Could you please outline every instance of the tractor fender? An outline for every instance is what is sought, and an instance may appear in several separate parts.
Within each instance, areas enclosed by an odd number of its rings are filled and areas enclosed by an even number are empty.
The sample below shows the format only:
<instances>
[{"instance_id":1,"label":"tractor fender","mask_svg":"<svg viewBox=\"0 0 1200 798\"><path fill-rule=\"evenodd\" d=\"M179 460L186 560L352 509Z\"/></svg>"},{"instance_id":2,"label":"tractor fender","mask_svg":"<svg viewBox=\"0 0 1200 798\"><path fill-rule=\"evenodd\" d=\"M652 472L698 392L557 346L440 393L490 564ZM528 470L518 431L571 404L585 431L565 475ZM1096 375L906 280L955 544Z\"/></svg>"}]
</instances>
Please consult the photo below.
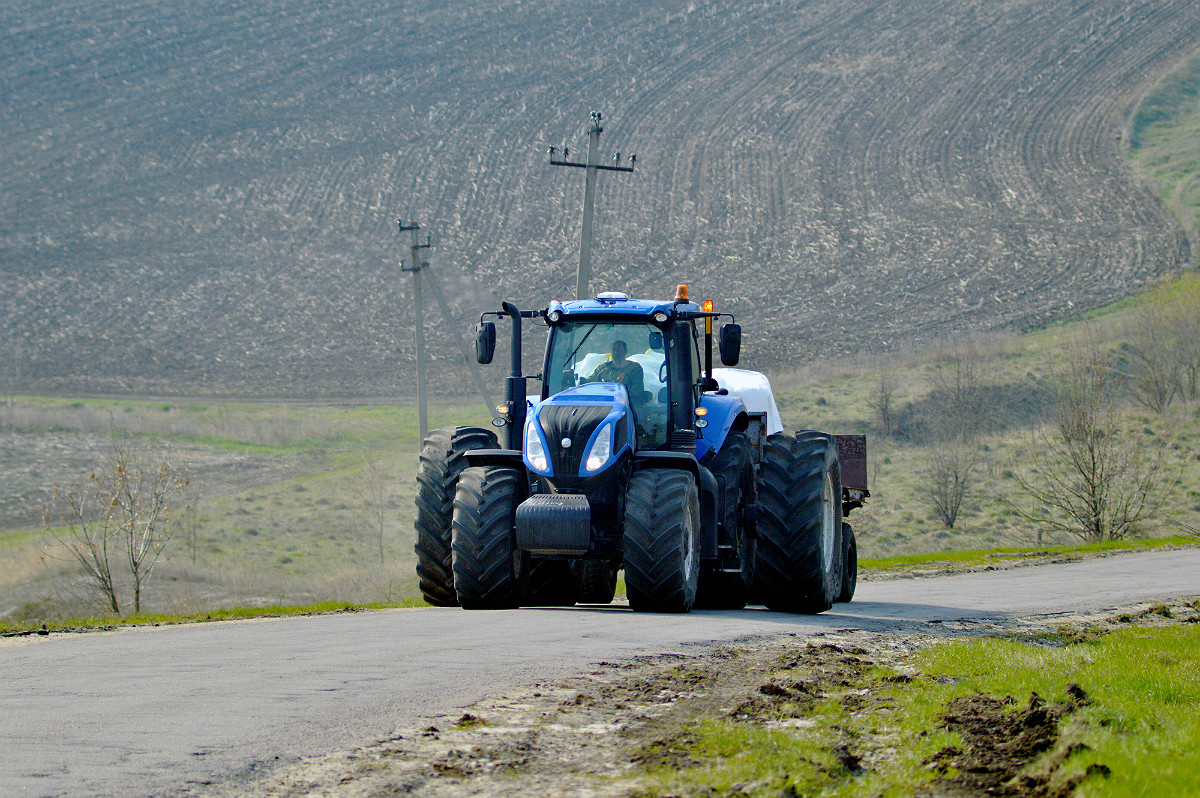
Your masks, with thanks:
<instances>
[{"instance_id":1,"label":"tractor fender","mask_svg":"<svg viewBox=\"0 0 1200 798\"><path fill-rule=\"evenodd\" d=\"M729 431L743 431L748 427L749 417L742 399L734 395L703 394L697 408L704 410L704 415L698 417L706 423L699 429L700 434L696 442L696 459L703 461L713 453L719 451Z\"/></svg>"}]
</instances>

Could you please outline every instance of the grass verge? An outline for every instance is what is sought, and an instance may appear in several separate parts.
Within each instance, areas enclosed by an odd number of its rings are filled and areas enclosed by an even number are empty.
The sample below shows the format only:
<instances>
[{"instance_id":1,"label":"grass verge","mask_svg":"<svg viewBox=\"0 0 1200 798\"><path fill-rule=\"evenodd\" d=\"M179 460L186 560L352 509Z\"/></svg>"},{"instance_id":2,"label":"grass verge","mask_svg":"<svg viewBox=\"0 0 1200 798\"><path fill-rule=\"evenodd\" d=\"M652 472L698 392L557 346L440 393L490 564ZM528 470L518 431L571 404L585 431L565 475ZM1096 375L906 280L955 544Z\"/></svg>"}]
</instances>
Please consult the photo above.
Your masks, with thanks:
<instances>
[{"instance_id":1,"label":"grass verge","mask_svg":"<svg viewBox=\"0 0 1200 798\"><path fill-rule=\"evenodd\" d=\"M1110 629L1064 627L1050 634L943 641L886 662L851 649L803 675L793 669L777 671L758 692L783 697L755 713L705 719L678 733L675 759L651 765L640 796L736 795L757 798L788 796L1034 795L1083 796L1200 795L1200 648L1200 600L1173 609L1162 605L1143 614L1160 620L1183 612L1185 623ZM838 659L857 662L858 677L835 665ZM1135 623L1127 614L1112 623Z\"/></svg>"},{"instance_id":2,"label":"grass verge","mask_svg":"<svg viewBox=\"0 0 1200 798\"><path fill-rule=\"evenodd\" d=\"M1034 560L1049 557L1081 557L1089 555L1135 550L1151 550L1168 546L1192 546L1197 544L1195 537L1183 536L1110 541L1075 545L1056 545L1037 547L1008 547L992 549L973 549L920 554L903 555L881 558L863 558L858 561L860 571L879 577L895 572L952 567L957 568L967 568L984 567L1007 561Z\"/></svg>"},{"instance_id":3,"label":"grass verge","mask_svg":"<svg viewBox=\"0 0 1200 798\"><path fill-rule=\"evenodd\" d=\"M261 607L237 607L217 609L208 612L177 614L147 613L120 615L98 615L65 619L58 623L38 625L27 623L7 624L0 628L0 635L11 636L41 633L89 631L122 627L153 626L218 621L243 620L261 618L386 609L428 607L421 599L411 598L396 602L377 602L362 604L349 604L333 601L327 601L304 605L285 605Z\"/></svg>"}]
</instances>

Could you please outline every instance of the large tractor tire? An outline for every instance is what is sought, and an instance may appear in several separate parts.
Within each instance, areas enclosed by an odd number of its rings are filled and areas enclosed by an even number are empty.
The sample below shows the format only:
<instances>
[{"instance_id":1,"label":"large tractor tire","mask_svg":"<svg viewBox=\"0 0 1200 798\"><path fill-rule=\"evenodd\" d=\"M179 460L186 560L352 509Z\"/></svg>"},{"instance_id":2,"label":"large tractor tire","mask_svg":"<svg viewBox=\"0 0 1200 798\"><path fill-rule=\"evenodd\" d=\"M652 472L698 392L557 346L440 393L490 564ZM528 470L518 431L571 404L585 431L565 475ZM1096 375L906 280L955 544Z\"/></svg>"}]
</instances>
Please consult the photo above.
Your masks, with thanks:
<instances>
[{"instance_id":1,"label":"large tractor tire","mask_svg":"<svg viewBox=\"0 0 1200 798\"><path fill-rule=\"evenodd\" d=\"M598 559L578 561L575 569L578 576L579 586L578 602L582 604L610 604L615 596L619 567L611 561Z\"/></svg>"},{"instance_id":2,"label":"large tractor tire","mask_svg":"<svg viewBox=\"0 0 1200 798\"><path fill-rule=\"evenodd\" d=\"M781 434L771 435L766 439L759 471L756 547L755 596L775 611L815 614L829 609L841 592L842 514L840 471L835 443L830 435L805 431L796 438Z\"/></svg>"},{"instance_id":3,"label":"large tractor tire","mask_svg":"<svg viewBox=\"0 0 1200 798\"><path fill-rule=\"evenodd\" d=\"M454 590L451 566L451 524L456 484L460 475L468 464L464 453L468 450L497 447L497 438L491 431L473 427L460 427L436 429L424 439L417 476L416 504L417 510L415 523L416 537L417 573L421 592L426 601L435 606L455 606L459 603Z\"/></svg>"},{"instance_id":4,"label":"large tractor tire","mask_svg":"<svg viewBox=\"0 0 1200 798\"><path fill-rule=\"evenodd\" d=\"M578 599L580 592L580 581L568 560L536 559L530 562L525 580L523 604L527 606L573 606Z\"/></svg>"},{"instance_id":5,"label":"large tractor tire","mask_svg":"<svg viewBox=\"0 0 1200 798\"><path fill-rule=\"evenodd\" d=\"M843 522L842 527L843 549L841 588L837 601L843 603L851 602L856 591L857 577L857 554L856 537L850 524Z\"/></svg>"},{"instance_id":6,"label":"large tractor tire","mask_svg":"<svg viewBox=\"0 0 1200 798\"><path fill-rule=\"evenodd\" d=\"M691 474L673 469L646 469L633 474L628 484L624 521L624 563L626 587L630 605L635 611L684 613L690 611L696 599L700 566L700 527L698 490Z\"/></svg>"},{"instance_id":7,"label":"large tractor tire","mask_svg":"<svg viewBox=\"0 0 1200 798\"><path fill-rule=\"evenodd\" d=\"M744 432L729 432L719 452L706 464L718 482L719 495L718 522L721 526L720 540L724 547L717 562L701 569L696 606L717 609L742 609L747 604L754 574L755 545L751 508L757 504L751 442Z\"/></svg>"},{"instance_id":8,"label":"large tractor tire","mask_svg":"<svg viewBox=\"0 0 1200 798\"><path fill-rule=\"evenodd\" d=\"M521 598L520 569L522 557L515 545L514 520L520 475L518 469L490 466L466 468L460 475L456 490L452 523L452 562L453 584L460 605L467 609L504 609L518 606Z\"/></svg>"}]
</instances>

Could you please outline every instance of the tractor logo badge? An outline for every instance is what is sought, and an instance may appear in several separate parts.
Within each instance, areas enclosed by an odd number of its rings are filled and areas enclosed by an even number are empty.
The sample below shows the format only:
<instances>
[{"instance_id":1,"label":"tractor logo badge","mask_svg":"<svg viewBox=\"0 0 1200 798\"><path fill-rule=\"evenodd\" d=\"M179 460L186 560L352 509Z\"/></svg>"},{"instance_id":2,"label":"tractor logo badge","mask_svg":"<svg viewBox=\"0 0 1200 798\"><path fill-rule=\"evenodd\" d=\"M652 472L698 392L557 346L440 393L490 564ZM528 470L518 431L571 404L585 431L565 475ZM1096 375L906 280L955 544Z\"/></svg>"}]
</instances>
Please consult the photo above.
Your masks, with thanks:
<instances>
[{"instance_id":1,"label":"tractor logo badge","mask_svg":"<svg viewBox=\"0 0 1200 798\"><path fill-rule=\"evenodd\" d=\"M572 440L568 437L564 437L561 442L562 449L569 449L572 445Z\"/></svg>"}]
</instances>

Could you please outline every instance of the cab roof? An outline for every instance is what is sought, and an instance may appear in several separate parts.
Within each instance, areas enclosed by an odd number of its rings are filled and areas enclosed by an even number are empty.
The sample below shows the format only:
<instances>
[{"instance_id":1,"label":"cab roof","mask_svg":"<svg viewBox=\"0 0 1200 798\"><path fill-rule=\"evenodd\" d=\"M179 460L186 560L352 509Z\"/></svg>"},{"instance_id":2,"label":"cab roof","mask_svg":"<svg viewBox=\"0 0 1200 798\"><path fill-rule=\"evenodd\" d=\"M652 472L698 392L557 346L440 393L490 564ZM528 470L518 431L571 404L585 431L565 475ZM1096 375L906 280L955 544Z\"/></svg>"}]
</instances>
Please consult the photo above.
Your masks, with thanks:
<instances>
[{"instance_id":1,"label":"cab roof","mask_svg":"<svg viewBox=\"0 0 1200 798\"><path fill-rule=\"evenodd\" d=\"M561 310L563 320L574 318L617 317L626 317L632 320L643 318L649 319L655 312L662 311L672 316L687 315L701 312L701 307L693 302L676 302L672 300L650 300L629 298L626 294L617 292L605 292L592 299L562 302L552 301L546 313Z\"/></svg>"}]
</instances>

